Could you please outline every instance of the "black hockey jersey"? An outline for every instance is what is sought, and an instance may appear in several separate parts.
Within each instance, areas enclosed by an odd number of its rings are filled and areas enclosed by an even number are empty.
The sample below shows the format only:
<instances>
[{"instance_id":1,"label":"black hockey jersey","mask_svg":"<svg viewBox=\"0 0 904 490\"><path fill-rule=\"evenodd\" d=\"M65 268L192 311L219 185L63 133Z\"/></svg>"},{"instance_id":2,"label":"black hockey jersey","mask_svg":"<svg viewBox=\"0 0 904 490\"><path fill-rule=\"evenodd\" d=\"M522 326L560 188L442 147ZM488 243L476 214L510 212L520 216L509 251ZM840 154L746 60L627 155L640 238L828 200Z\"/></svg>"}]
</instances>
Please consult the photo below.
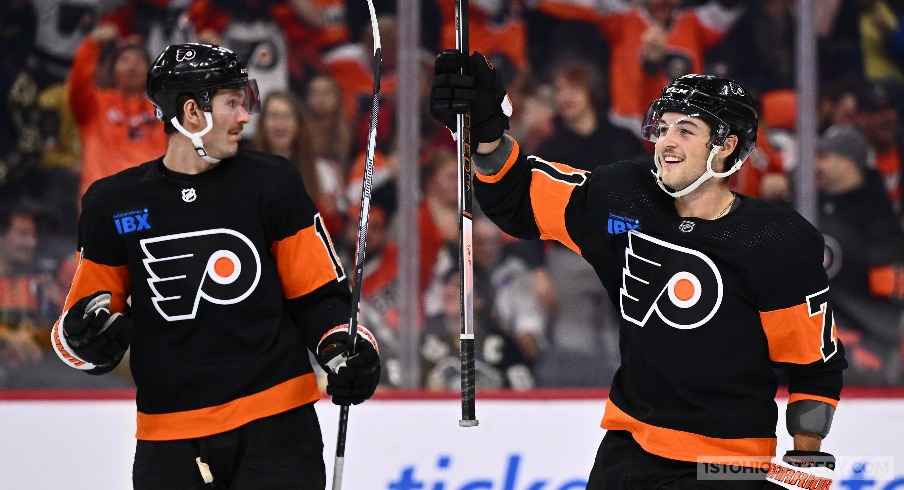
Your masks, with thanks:
<instances>
[{"instance_id":1,"label":"black hockey jersey","mask_svg":"<svg viewBox=\"0 0 904 490\"><path fill-rule=\"evenodd\" d=\"M822 235L797 213L740 195L740 206L727 216L714 221L679 217L672 198L658 188L648 163L619 162L588 172L520 153L516 143L502 170L493 176L477 174L474 192L484 212L506 233L525 239L556 239L584 257L595 269L621 314L620 338L621 366L614 378L601 427L612 430L629 430L644 450L673 460L760 465L762 457L776 454L777 382L773 366L784 367L789 377L790 403L808 398L836 405L840 395L845 357L834 324L823 263Z\"/></svg>"},{"instance_id":2,"label":"black hockey jersey","mask_svg":"<svg viewBox=\"0 0 904 490\"><path fill-rule=\"evenodd\" d=\"M79 299L99 290L112 291L111 311L126 312L136 325L130 352L131 369L137 389L137 439L166 440L198 437L223 432L251 421L316 401L321 396L307 354L330 327L349 322L350 298L347 280L327 232L296 171L286 159L261 153L242 151L212 169L196 175L177 174L167 169L159 158L94 183L83 198L78 244L79 264L65 307L66 311ZM93 366L77 359L69 350L57 324L52 335L58 355L73 367L90 370Z\"/></svg>"}]
</instances>

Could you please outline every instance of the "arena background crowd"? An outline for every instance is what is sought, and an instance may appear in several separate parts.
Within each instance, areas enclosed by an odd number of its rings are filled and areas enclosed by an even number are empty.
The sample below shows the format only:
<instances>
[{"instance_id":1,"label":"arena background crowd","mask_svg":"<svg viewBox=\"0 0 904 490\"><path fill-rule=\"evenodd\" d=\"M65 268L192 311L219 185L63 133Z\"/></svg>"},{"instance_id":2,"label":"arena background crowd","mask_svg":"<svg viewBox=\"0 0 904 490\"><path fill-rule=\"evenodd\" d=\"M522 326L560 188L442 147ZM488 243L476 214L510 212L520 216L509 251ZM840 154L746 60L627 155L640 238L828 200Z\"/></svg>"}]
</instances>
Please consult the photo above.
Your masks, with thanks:
<instances>
[{"instance_id":1,"label":"arena background crowd","mask_svg":"<svg viewBox=\"0 0 904 490\"><path fill-rule=\"evenodd\" d=\"M352 268L372 89L372 39L366 1L355 0L6 0L0 8L0 388L127 388L132 386L126 362L111 376L91 377L64 366L49 349L49 334L74 273L80 195L95 180L163 155L167 139L145 94L145 74L154 57L169 43L195 41L225 45L239 54L260 86L264 106L244 131L244 146L286 156L299 170L350 272ZM793 0L604 0L471 0L471 47L485 54L502 73L515 108L510 132L529 153L589 170L621 159L651 159L651 147L639 134L647 103L672 79L687 73L711 73L735 78L759 100L760 122L757 149L731 181L733 190L785 206L794 206L798 162L795 36L799 29ZM818 0L814 22L817 33L817 144L813 149L820 229L826 234L825 265L830 278L838 331L848 351L847 385L904 386L904 241L901 168L904 157L904 2L897 0ZM375 174L361 320L379 337L384 365L382 389L408 388L401 371L404 359L416 359L419 388L457 390L459 317L457 172L454 142L446 128L429 117L425 104L437 52L454 46L454 0L421 0L416 80L407 80L419 93L398 93L399 10L406 2L376 0L384 59ZM479 388L606 387L619 363L616 315L591 267L564 246L514 240L478 214L474 223L475 310ZM400 253L403 196L400 171L414 167L421 181L415 216L417 233L417 325L408 325L400 311L399 269L409 258ZM415 95L419 99L417 162L400 162L398 104ZM414 349L402 339L413 330L419 339Z\"/></svg>"}]
</instances>

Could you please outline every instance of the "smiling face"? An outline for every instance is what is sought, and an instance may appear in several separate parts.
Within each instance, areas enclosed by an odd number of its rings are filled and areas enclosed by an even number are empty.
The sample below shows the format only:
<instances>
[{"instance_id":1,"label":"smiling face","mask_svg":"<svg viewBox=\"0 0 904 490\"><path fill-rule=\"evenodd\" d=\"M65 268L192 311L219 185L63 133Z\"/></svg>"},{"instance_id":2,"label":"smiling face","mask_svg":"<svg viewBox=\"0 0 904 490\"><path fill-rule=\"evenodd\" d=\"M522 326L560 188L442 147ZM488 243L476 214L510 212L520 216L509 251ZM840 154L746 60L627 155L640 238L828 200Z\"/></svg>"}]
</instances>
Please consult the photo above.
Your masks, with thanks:
<instances>
[{"instance_id":1,"label":"smiling face","mask_svg":"<svg viewBox=\"0 0 904 490\"><path fill-rule=\"evenodd\" d=\"M211 112L213 128L209 133L202 137L205 149L210 156L217 159L222 159L232 157L237 153L242 129L250 120L250 115L243 105L245 95L245 91L241 89L222 89L217 91L212 100L212 108Z\"/></svg>"},{"instance_id":2,"label":"smiling face","mask_svg":"<svg viewBox=\"0 0 904 490\"><path fill-rule=\"evenodd\" d=\"M710 134L709 125L701 119L678 113L665 113L655 131L656 135L655 150L662 167L661 171L663 183L673 189L680 190L690 185L705 172L711 148L709 144Z\"/></svg>"}]
</instances>

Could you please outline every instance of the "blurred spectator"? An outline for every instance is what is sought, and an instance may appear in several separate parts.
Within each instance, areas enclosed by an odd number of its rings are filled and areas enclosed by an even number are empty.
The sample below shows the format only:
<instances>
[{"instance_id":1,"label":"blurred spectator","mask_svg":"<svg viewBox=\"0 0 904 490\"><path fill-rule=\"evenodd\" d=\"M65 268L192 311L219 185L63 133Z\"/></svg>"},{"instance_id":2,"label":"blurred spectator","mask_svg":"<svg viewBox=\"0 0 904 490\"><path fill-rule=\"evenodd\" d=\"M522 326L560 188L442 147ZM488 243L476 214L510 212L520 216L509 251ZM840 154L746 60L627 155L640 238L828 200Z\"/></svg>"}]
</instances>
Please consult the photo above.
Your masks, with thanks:
<instances>
[{"instance_id":1,"label":"blurred spectator","mask_svg":"<svg viewBox=\"0 0 904 490\"><path fill-rule=\"evenodd\" d=\"M250 76L256 79L262 99L274 91L286 91L290 88L289 71L290 57L297 62L302 55L311 55L312 51L289 53L290 46L299 46L302 40L308 40L309 35L298 19L308 11L300 6L309 4L309 0L295 0L289 3L270 0L193 0L187 12L188 18L197 34L199 42L221 45L234 51L239 59L247 65ZM247 134L253 134L256 129L257 118L252 118L251 123L246 125ZM320 59L304 61L320 68Z\"/></svg>"},{"instance_id":2,"label":"blurred spectator","mask_svg":"<svg viewBox=\"0 0 904 490\"><path fill-rule=\"evenodd\" d=\"M144 40L149 53L161 53L168 45L195 41L196 34L188 21L186 12L192 0L129 0L124 6L103 16L99 23L115 25L122 36L137 35Z\"/></svg>"},{"instance_id":3,"label":"blurred spectator","mask_svg":"<svg viewBox=\"0 0 904 490\"><path fill-rule=\"evenodd\" d=\"M622 0L612 0L598 4L600 26L612 49L609 70L610 118L614 124L635 132L638 138L640 125L650 100L658 98L661 88L677 77L689 73L704 73L704 52L720 42L725 32L743 11L741 7L728 8L715 1L691 8L682 9L682 0L644 0L633 2Z\"/></svg>"},{"instance_id":4,"label":"blurred spectator","mask_svg":"<svg viewBox=\"0 0 904 490\"><path fill-rule=\"evenodd\" d=\"M600 75L591 65L579 62L567 62L558 67L553 77L555 116L553 120L553 131L537 145L537 153L550 160L588 170L594 169L583 167L605 164L620 160L646 158L648 153L639 138L639 126L632 131L612 125L605 116L606 104L605 84Z\"/></svg>"},{"instance_id":5,"label":"blurred spectator","mask_svg":"<svg viewBox=\"0 0 904 490\"><path fill-rule=\"evenodd\" d=\"M352 125L354 132L354 153L364 152L368 140L373 96L374 77L373 68L374 58L373 54L374 42L372 30L368 22L361 35L361 42L342 46L327 53L324 58L328 73L340 84L346 114ZM382 58L380 83L381 97L378 115L378 124L381 129L377 134L376 147L384 153L390 153L395 135L395 94L398 47L396 17L388 15L382 15L377 18L380 33Z\"/></svg>"},{"instance_id":6,"label":"blurred spectator","mask_svg":"<svg viewBox=\"0 0 904 490\"><path fill-rule=\"evenodd\" d=\"M901 87L893 82L885 80L866 84L858 94L858 125L875 153L875 167L882 177L889 197L896 212L900 214L902 194L901 183L902 161L904 157L904 141L901 133L899 108Z\"/></svg>"},{"instance_id":7,"label":"blurred spectator","mask_svg":"<svg viewBox=\"0 0 904 490\"><path fill-rule=\"evenodd\" d=\"M597 17L597 13L591 2L584 0L535 0L525 3L523 14L528 31L527 48L529 64L541 82L548 83L552 78L554 65L549 60L579 60L590 64L600 71L605 72L610 60L610 47L593 20ZM508 90L512 85L506 81L506 85Z\"/></svg>"},{"instance_id":8,"label":"blurred spectator","mask_svg":"<svg viewBox=\"0 0 904 490\"><path fill-rule=\"evenodd\" d=\"M458 222L459 218L458 201L458 164L456 155L445 150L438 150L433 155L422 172L423 186L423 198L418 214L418 226L421 234L420 249L420 277L430 279L436 266L441 273L447 268L440 259L440 251L449 254L450 250L444 250L444 245L448 244L450 249L458 246ZM426 309L428 315L439 310L439 290L434 284L432 297L427 300ZM443 260L451 264L457 264L458 256L457 247L453 253ZM421 290L426 289L427 283L423 281L420 285Z\"/></svg>"},{"instance_id":9,"label":"blurred spectator","mask_svg":"<svg viewBox=\"0 0 904 490\"><path fill-rule=\"evenodd\" d=\"M531 365L537 360L547 343L546 334L547 319L534 290L532 272L522 260L514 256L504 253L502 232L485 216L477 216L473 223L473 249L474 263L489 275L488 286L492 288L494 300L491 304L492 315L496 326L514 340L525 363Z\"/></svg>"},{"instance_id":10,"label":"blurred spectator","mask_svg":"<svg viewBox=\"0 0 904 490\"><path fill-rule=\"evenodd\" d=\"M101 387L131 387L131 380L126 368L107 380L86 376L63 365L50 348L50 328L62 303L66 284L61 281L71 281L71 276L59 279L52 274L58 263L42 254L46 246L43 240L46 224L44 211L37 204L19 202L0 206L0 388L78 388Z\"/></svg>"},{"instance_id":11,"label":"blurred spectator","mask_svg":"<svg viewBox=\"0 0 904 490\"><path fill-rule=\"evenodd\" d=\"M840 337L845 344L850 365L845 374L845 383L883 385L903 382L901 366L902 328L904 317L904 233L894 215L878 174L869 167L869 146L863 135L851 126L834 126L820 139L816 161L817 183L820 193L820 227L825 236L825 264L832 292L833 312Z\"/></svg>"},{"instance_id":12,"label":"blurred spectator","mask_svg":"<svg viewBox=\"0 0 904 490\"><path fill-rule=\"evenodd\" d=\"M860 11L858 18L861 40L861 50L863 58L863 69L866 80L871 81L886 79L891 79L899 83L904 83L904 71L893 54L889 52L887 43L890 36L899 28L898 24L900 12L896 12L889 6L889 2L881 0L858 0Z\"/></svg>"},{"instance_id":13,"label":"blurred spectator","mask_svg":"<svg viewBox=\"0 0 904 490\"><path fill-rule=\"evenodd\" d=\"M527 27L513 7L514 3L501 0L469 2L469 46L471 51L478 51L485 55L501 73L504 80L512 80L516 72L525 68L528 62L527 53ZM440 41L440 49L454 49L456 45L455 12L456 0L437 0L443 19Z\"/></svg>"},{"instance_id":14,"label":"blurred spectator","mask_svg":"<svg viewBox=\"0 0 904 490\"><path fill-rule=\"evenodd\" d=\"M858 83L863 80L863 71L864 63L861 48L861 35L859 23L855 20L859 14L859 4L861 0L821 0L820 8L816 8L817 28L820 36L818 65L820 80L827 81L843 79L849 79Z\"/></svg>"},{"instance_id":15,"label":"blurred spectator","mask_svg":"<svg viewBox=\"0 0 904 490\"><path fill-rule=\"evenodd\" d=\"M307 85L304 100L304 108L309 118L309 123L311 130L312 144L315 155L335 163L346 175L349 171L353 146L353 134L351 124L347 117L343 106L341 88L335 79L326 74L318 74L311 78Z\"/></svg>"},{"instance_id":16,"label":"blurred spectator","mask_svg":"<svg viewBox=\"0 0 904 490\"><path fill-rule=\"evenodd\" d=\"M54 284L53 277L37 268L36 253L38 245L38 217L35 209L20 205L8 205L0 207L0 386L15 385L24 365L30 366L44 358L45 351L38 339L45 340L49 346L50 324L53 320L53 311L60 305L62 291Z\"/></svg>"},{"instance_id":17,"label":"blurred spectator","mask_svg":"<svg viewBox=\"0 0 904 490\"><path fill-rule=\"evenodd\" d=\"M436 1L432 0L420 1L420 44L422 48L431 53L435 53L441 49L439 44L440 28L443 19ZM367 3L359 0L345 0L346 23L349 29L350 42L357 43L362 41L363 37L370 28L371 20ZM408 3L395 0L373 0L373 6L378 17L385 15L396 17L399 6L404 7Z\"/></svg>"},{"instance_id":18,"label":"blurred spectator","mask_svg":"<svg viewBox=\"0 0 904 490\"><path fill-rule=\"evenodd\" d=\"M788 204L791 198L790 184L786 171L792 169L796 162L797 143L795 134L796 116L796 93L789 89L776 89L766 92L760 99L760 116L756 146L741 168L729 177L730 188L736 192L778 204Z\"/></svg>"},{"instance_id":19,"label":"blurred spectator","mask_svg":"<svg viewBox=\"0 0 904 490\"><path fill-rule=\"evenodd\" d=\"M833 125L851 125L856 124L858 101L859 83L846 79L839 79L827 82L820 87L818 98L818 130L820 134Z\"/></svg>"},{"instance_id":20,"label":"blurred spectator","mask_svg":"<svg viewBox=\"0 0 904 490\"><path fill-rule=\"evenodd\" d=\"M70 106L78 125L83 151L83 163L80 188L80 195L96 180L161 156L167 148L167 138L163 130L163 124L156 120L153 106L145 95L145 82L150 63L143 44L132 38L116 42L106 74L112 85L104 89L94 81L104 43L116 41L117 32L115 27L106 24L95 29L78 50L68 85Z\"/></svg>"},{"instance_id":21,"label":"blurred spectator","mask_svg":"<svg viewBox=\"0 0 904 490\"><path fill-rule=\"evenodd\" d=\"M93 31L102 15L113 11L123 6L127 0L30 0L36 11L38 22L34 50L30 53L29 64L42 87L55 83L65 82L74 60L74 55L85 38Z\"/></svg>"},{"instance_id":22,"label":"blurred spectator","mask_svg":"<svg viewBox=\"0 0 904 490\"><path fill-rule=\"evenodd\" d=\"M252 138L252 147L256 150L276 154L287 158L297 169L301 175L307 192L317 206L326 227L333 234L337 234L343 227L345 204L342 200L344 185L342 172L335 163L319 157L314 150L310 127L297 98L289 92L271 92L263 101L258 128Z\"/></svg>"},{"instance_id":23,"label":"blurred spectator","mask_svg":"<svg viewBox=\"0 0 904 490\"><path fill-rule=\"evenodd\" d=\"M727 32L722 41L706 54L708 68L706 73L732 78L742 83L747 90L754 94L762 94L768 90L790 88L794 88L795 72L795 40L796 24L793 14L794 2L790 0L764 0L749 3L746 10Z\"/></svg>"},{"instance_id":24,"label":"blurred spectator","mask_svg":"<svg viewBox=\"0 0 904 490\"><path fill-rule=\"evenodd\" d=\"M513 112L509 119L509 134L516 138L524 152L532 154L538 143L550 135L553 130L553 119L554 113L552 92L547 85L541 85L529 67L517 72L514 79L506 82L506 89L513 107ZM448 135L449 131L443 131Z\"/></svg>"},{"instance_id":25,"label":"blurred spectator","mask_svg":"<svg viewBox=\"0 0 904 490\"><path fill-rule=\"evenodd\" d=\"M486 271L481 266L474 266L474 299L473 306L475 330L479 332L475 337L475 377L477 389L498 389L502 388L529 389L535 386L533 375L515 340L497 325L492 313L495 292L489 282ZM423 365L424 387L430 390L460 390L461 364L459 357L460 319L459 273L457 268L452 268L441 277L442 310L426 319L424 335L420 351Z\"/></svg>"}]
</instances>

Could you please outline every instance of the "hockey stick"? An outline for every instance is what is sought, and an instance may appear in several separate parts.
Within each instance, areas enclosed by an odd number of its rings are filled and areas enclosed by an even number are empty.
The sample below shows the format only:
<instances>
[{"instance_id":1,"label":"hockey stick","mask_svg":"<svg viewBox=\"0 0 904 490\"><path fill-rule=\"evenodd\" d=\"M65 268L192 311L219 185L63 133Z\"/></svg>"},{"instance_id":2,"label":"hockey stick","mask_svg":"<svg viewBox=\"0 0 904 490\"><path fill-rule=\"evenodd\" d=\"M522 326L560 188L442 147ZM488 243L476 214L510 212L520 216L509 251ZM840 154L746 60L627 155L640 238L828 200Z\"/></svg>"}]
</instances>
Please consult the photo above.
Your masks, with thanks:
<instances>
[{"instance_id":1,"label":"hockey stick","mask_svg":"<svg viewBox=\"0 0 904 490\"><path fill-rule=\"evenodd\" d=\"M367 0L372 27L374 44L373 59L373 75L374 79L372 109L362 188L362 197L358 225L358 237L355 261L355 272L352 290L351 309L347 349L347 357L355 355L355 349L362 285L363 280L367 230L371 195L373 184L374 160L380 92L381 63L382 59L380 38L375 11L372 0ZM340 411L332 489L341 490L349 412L349 405L341 405Z\"/></svg>"},{"instance_id":2,"label":"hockey stick","mask_svg":"<svg viewBox=\"0 0 904 490\"><path fill-rule=\"evenodd\" d=\"M472 191L470 113L457 115L457 133L459 230L460 321L461 402L462 414L459 424L462 427L473 427L478 425L475 412L475 387L476 383L475 356L475 343L473 325L473 261L472 238ZM468 7L468 0L456 0L455 20L456 24L456 47L465 56L469 56Z\"/></svg>"}]
</instances>

